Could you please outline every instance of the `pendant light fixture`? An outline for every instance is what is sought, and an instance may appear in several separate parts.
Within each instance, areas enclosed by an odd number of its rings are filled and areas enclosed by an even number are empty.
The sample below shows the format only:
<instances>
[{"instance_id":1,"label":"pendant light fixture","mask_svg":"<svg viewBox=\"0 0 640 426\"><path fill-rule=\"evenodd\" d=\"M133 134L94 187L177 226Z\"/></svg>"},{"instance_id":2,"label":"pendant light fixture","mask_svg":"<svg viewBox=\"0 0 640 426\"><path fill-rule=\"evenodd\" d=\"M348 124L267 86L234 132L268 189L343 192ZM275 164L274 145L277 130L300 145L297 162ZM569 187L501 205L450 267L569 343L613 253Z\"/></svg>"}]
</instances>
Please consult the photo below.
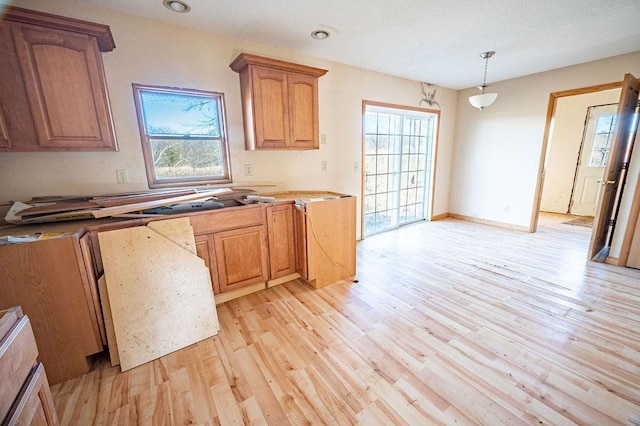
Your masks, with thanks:
<instances>
[{"instance_id":1,"label":"pendant light fixture","mask_svg":"<svg viewBox=\"0 0 640 426\"><path fill-rule=\"evenodd\" d=\"M469 101L471 105L483 111L487 107L491 105L496 99L498 95L497 93L485 93L486 88L488 87L486 83L487 70L488 66L488 60L496 53L493 51L487 51L480 55L485 61L485 65L483 83L482 85L477 87L483 92L480 95L470 96Z\"/></svg>"}]
</instances>

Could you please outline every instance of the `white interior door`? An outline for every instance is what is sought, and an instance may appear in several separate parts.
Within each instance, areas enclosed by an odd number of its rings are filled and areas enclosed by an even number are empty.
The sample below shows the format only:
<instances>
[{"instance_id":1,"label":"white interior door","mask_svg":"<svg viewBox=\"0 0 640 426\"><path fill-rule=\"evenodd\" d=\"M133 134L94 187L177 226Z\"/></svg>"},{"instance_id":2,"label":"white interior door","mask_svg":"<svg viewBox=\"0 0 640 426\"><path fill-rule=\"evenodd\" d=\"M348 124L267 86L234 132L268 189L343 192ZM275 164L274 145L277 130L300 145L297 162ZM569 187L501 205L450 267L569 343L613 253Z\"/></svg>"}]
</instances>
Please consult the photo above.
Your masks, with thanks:
<instances>
[{"instance_id":1,"label":"white interior door","mask_svg":"<svg viewBox=\"0 0 640 426\"><path fill-rule=\"evenodd\" d=\"M605 168L607 163L618 104L613 105L593 106L588 108L588 112L580 155L575 178L571 201L570 214L584 216L594 216Z\"/></svg>"}]
</instances>

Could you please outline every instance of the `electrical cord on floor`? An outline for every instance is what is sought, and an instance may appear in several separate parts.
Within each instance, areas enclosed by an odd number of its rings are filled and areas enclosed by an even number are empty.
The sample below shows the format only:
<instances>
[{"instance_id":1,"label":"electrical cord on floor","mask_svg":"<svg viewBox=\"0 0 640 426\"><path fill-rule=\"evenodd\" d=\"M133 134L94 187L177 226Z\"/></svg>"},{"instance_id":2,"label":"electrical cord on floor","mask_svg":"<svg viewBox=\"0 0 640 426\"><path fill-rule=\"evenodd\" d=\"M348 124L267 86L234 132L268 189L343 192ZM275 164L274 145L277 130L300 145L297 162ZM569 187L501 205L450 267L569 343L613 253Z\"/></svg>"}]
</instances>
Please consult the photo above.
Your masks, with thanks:
<instances>
[{"instance_id":1,"label":"electrical cord on floor","mask_svg":"<svg viewBox=\"0 0 640 426\"><path fill-rule=\"evenodd\" d=\"M314 239L330 262L342 269L346 269L345 266L335 261L329 254L325 249L319 240L314 228L312 220L307 213L303 205L296 203L295 202L294 206L303 213L309 222Z\"/></svg>"}]
</instances>

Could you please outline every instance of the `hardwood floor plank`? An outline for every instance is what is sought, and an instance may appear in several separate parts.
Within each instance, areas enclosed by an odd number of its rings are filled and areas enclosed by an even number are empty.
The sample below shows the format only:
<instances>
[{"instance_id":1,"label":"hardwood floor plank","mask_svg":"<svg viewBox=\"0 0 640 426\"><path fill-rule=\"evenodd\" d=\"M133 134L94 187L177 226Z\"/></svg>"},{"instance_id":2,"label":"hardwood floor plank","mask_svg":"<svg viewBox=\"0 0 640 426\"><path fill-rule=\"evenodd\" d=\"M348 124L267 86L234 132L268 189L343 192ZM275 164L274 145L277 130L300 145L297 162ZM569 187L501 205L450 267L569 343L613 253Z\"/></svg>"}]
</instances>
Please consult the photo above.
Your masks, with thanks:
<instances>
[{"instance_id":1,"label":"hardwood floor plank","mask_svg":"<svg viewBox=\"0 0 640 426\"><path fill-rule=\"evenodd\" d=\"M566 425L573 424L622 425L640 422L640 271L586 261L590 229L562 224L562 216L540 215L539 232L532 234L450 219L414 225L366 239L358 245L358 283L343 281L317 290L297 280L218 305L220 334L124 373L109 365L108 356L99 355L91 373L51 388L62 424L274 424L321 424Z\"/></svg>"}]
</instances>

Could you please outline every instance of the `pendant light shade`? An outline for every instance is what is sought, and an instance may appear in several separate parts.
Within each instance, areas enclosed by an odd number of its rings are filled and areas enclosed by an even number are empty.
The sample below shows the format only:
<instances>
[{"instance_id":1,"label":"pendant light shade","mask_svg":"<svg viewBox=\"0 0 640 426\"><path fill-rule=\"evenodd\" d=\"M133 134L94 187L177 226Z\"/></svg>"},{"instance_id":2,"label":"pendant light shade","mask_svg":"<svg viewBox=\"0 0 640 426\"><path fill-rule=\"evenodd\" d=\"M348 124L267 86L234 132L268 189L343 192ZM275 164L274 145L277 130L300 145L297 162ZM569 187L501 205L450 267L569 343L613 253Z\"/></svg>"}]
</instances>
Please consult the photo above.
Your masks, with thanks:
<instances>
[{"instance_id":1,"label":"pendant light shade","mask_svg":"<svg viewBox=\"0 0 640 426\"><path fill-rule=\"evenodd\" d=\"M491 105L497 98L498 94L496 93L484 93L487 87L486 80L488 64L488 59L496 53L493 51L483 52L480 56L485 60L485 65L483 83L482 85L477 87L483 92L479 95L469 96L469 101L471 105L483 111L487 107Z\"/></svg>"},{"instance_id":2,"label":"pendant light shade","mask_svg":"<svg viewBox=\"0 0 640 426\"><path fill-rule=\"evenodd\" d=\"M471 105L481 110L491 105L497 98L498 94L496 93L485 93L469 97L469 101Z\"/></svg>"}]
</instances>

